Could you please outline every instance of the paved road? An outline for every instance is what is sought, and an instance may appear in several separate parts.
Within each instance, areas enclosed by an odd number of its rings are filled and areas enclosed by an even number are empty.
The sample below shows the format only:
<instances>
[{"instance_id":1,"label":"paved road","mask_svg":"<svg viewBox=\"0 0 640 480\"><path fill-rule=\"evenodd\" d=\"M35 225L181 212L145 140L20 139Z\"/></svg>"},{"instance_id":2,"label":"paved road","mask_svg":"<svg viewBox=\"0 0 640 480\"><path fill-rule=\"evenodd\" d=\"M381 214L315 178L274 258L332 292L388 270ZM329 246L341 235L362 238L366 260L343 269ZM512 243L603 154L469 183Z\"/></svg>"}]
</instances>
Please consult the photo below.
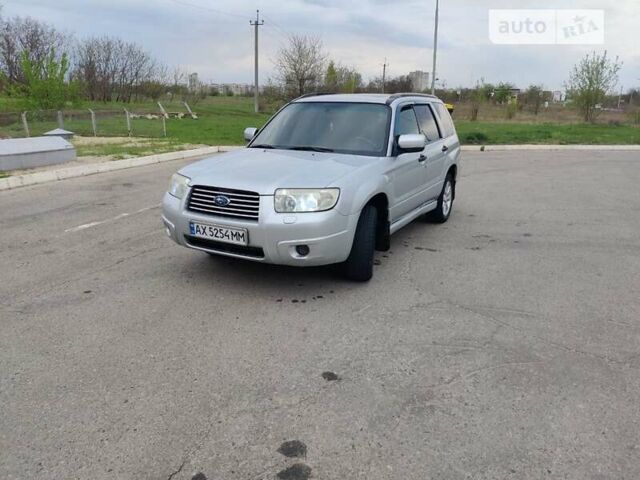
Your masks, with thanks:
<instances>
[{"instance_id":1,"label":"paved road","mask_svg":"<svg viewBox=\"0 0 640 480\"><path fill-rule=\"evenodd\" d=\"M162 235L158 204L170 174L180 163L158 165L0 193L0 479L190 479L229 480L274 479L282 470L281 478L352 479L640 479L640 160L637 153L499 152L467 154L454 213L446 226L414 223L394 236L392 252L380 255L373 282L366 285L347 283L327 269L299 270L216 259L175 246Z\"/></svg>"}]
</instances>

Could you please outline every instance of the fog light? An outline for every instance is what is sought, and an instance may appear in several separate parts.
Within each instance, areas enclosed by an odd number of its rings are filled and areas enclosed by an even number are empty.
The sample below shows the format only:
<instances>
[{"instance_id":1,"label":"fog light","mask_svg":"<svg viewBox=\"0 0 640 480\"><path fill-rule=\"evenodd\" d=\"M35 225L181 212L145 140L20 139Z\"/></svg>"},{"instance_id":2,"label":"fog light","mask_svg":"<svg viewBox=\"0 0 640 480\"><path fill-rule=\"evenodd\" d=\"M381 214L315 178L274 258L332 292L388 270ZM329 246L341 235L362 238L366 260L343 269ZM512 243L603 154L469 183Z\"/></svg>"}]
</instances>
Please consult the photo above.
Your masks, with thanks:
<instances>
[{"instance_id":1,"label":"fog light","mask_svg":"<svg viewBox=\"0 0 640 480\"><path fill-rule=\"evenodd\" d=\"M310 252L310 250L309 246L305 245L299 245L297 246L296 247L296 251L298 254L299 255L303 257L307 256Z\"/></svg>"},{"instance_id":2,"label":"fog light","mask_svg":"<svg viewBox=\"0 0 640 480\"><path fill-rule=\"evenodd\" d=\"M170 229L167 227L165 227L165 231L167 236L171 238L172 236Z\"/></svg>"}]
</instances>

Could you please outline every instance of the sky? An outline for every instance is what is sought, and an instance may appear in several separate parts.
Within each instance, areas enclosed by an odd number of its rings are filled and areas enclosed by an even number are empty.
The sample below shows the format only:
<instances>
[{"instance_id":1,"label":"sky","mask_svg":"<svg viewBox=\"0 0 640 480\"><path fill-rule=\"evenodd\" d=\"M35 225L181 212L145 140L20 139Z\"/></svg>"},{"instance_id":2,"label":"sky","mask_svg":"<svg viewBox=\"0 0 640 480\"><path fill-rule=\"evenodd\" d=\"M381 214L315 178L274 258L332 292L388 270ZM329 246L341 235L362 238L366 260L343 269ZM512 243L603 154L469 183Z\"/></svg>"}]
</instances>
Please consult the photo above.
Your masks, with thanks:
<instances>
[{"instance_id":1,"label":"sky","mask_svg":"<svg viewBox=\"0 0 640 480\"><path fill-rule=\"evenodd\" d=\"M297 34L321 36L327 54L338 63L357 68L366 80L380 75L386 57L389 76L403 75L414 70L431 71L435 0L35 0L1 0L3 16L29 16L45 21L80 38L92 36L113 35L138 43L166 64L199 74L201 80L218 83L253 83L254 28L248 25L258 7L266 24L260 28L260 77L262 83L275 76L274 61L280 48L286 43L288 35ZM448 88L474 86L481 78L490 83L510 82L521 88L540 83L551 90L562 89L574 64L588 52L606 50L624 62L618 87L640 87L640 0L440 0L440 28L438 58L438 78ZM605 45L494 45L489 39L489 9L516 9L605 9Z\"/></svg>"}]
</instances>

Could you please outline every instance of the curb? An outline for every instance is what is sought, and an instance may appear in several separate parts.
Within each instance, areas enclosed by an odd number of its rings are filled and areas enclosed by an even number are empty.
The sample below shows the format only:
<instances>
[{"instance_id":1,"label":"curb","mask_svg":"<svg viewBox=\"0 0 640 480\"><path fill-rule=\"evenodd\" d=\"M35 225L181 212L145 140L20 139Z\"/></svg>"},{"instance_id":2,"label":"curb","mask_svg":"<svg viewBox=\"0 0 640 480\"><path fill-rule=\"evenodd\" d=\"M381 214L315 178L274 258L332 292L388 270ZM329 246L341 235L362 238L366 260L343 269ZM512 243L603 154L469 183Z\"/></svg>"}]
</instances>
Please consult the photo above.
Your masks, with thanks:
<instances>
[{"instance_id":1,"label":"curb","mask_svg":"<svg viewBox=\"0 0 640 480\"><path fill-rule=\"evenodd\" d=\"M462 151L480 151L484 152L493 151L605 151L640 151L640 145L543 145L533 144L531 145L468 145L460 147Z\"/></svg>"},{"instance_id":2,"label":"curb","mask_svg":"<svg viewBox=\"0 0 640 480\"><path fill-rule=\"evenodd\" d=\"M213 146L203 148L158 154L149 156L103 162L31 173L7 177L0 180L0 191L56 181L66 179L143 166L179 160L198 159L212 154L230 151L242 147L224 146Z\"/></svg>"}]
</instances>

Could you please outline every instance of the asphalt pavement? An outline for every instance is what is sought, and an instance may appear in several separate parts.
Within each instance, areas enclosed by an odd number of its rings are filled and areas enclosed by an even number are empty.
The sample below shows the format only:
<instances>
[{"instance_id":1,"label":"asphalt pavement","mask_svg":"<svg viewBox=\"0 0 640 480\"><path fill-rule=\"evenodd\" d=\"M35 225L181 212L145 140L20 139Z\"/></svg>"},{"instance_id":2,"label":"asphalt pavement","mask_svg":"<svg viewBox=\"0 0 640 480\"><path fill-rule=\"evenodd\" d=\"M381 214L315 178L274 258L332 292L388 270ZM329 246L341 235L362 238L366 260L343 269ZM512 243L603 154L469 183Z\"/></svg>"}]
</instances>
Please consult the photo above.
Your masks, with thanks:
<instances>
[{"instance_id":1,"label":"asphalt pavement","mask_svg":"<svg viewBox=\"0 0 640 480\"><path fill-rule=\"evenodd\" d=\"M378 254L374 279L366 285L343 281L331 268L294 269L217 258L178 247L163 235L159 204L171 174L185 162L179 161L0 192L0 479L264 480L269 479L640 479L640 153L601 151L595 152L466 152L451 220L443 226L416 221L392 237L392 251Z\"/></svg>"}]
</instances>

